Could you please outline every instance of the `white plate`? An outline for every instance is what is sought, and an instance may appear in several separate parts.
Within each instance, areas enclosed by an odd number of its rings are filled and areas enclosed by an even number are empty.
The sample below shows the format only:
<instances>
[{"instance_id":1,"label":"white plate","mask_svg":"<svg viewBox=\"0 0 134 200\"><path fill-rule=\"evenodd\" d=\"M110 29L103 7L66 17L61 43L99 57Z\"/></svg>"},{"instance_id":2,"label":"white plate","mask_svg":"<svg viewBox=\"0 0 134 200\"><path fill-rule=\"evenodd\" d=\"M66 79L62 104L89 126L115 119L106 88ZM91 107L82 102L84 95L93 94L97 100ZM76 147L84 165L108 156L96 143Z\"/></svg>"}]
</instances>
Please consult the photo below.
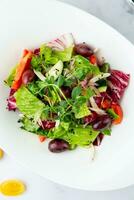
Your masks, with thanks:
<instances>
[{"instance_id":1,"label":"white plate","mask_svg":"<svg viewBox=\"0 0 134 200\"><path fill-rule=\"evenodd\" d=\"M87 13L68 5L54 1L47 1L41 0L35 1L31 0L29 1L25 0L21 1L15 0L10 1L6 0L0 3L0 22L1 26L0 35L0 116L0 146L18 161L31 170L48 179L60 184L76 188L91 190L109 190L121 188L130 185L134 183L134 175L133 171L134 165L134 159L133 155L134 147L134 135L133 131L134 117L134 82L133 78L134 70L134 49L133 45L117 32L113 29L98 19ZM113 128L112 137L105 137L105 138L102 144L97 150L97 155L94 162L90 162L90 151L87 149L80 149L59 154L53 154L48 151L46 142L41 144L35 135L20 130L17 122L18 114L6 111L6 100L9 90L4 86L3 81L9 72L12 66L14 66L20 57L21 53L24 48L30 48L37 47L42 43L68 32L72 32L77 42L80 42L84 41L92 45L101 49L103 54L107 60L114 68L122 70L131 74L131 81L129 87L124 96L122 103L124 110L124 119L122 124Z\"/></svg>"}]
</instances>

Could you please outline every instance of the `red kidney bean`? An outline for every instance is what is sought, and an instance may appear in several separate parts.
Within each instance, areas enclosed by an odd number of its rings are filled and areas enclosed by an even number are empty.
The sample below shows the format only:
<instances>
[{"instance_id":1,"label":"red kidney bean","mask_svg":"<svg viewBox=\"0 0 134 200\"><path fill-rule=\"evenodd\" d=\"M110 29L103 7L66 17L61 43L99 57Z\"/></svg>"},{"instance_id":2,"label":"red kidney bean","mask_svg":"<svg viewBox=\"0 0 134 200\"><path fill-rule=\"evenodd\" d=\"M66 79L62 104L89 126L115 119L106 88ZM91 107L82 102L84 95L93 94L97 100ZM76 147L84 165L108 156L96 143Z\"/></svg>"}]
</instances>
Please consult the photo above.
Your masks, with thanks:
<instances>
[{"instance_id":1,"label":"red kidney bean","mask_svg":"<svg viewBox=\"0 0 134 200\"><path fill-rule=\"evenodd\" d=\"M55 153L59 153L65 151L69 149L69 143L61 139L53 139L55 140L51 140L49 143L48 148L51 152Z\"/></svg>"},{"instance_id":2,"label":"red kidney bean","mask_svg":"<svg viewBox=\"0 0 134 200\"><path fill-rule=\"evenodd\" d=\"M61 89L63 93L65 96L65 97L70 98L71 96L71 91L70 87L66 86L62 86Z\"/></svg>"},{"instance_id":3,"label":"red kidney bean","mask_svg":"<svg viewBox=\"0 0 134 200\"><path fill-rule=\"evenodd\" d=\"M109 115L104 115L97 117L97 118L92 124L94 130L102 130L109 127L112 123L112 120Z\"/></svg>"},{"instance_id":4,"label":"red kidney bean","mask_svg":"<svg viewBox=\"0 0 134 200\"><path fill-rule=\"evenodd\" d=\"M74 52L77 54L81 55L85 57L88 57L93 54L93 52L89 45L88 45L85 43L79 43L81 44L76 44L74 48Z\"/></svg>"},{"instance_id":5,"label":"red kidney bean","mask_svg":"<svg viewBox=\"0 0 134 200\"><path fill-rule=\"evenodd\" d=\"M25 84L29 83L30 82L34 79L35 75L33 71L34 70L29 69L25 71L22 76L22 83Z\"/></svg>"},{"instance_id":6,"label":"red kidney bean","mask_svg":"<svg viewBox=\"0 0 134 200\"><path fill-rule=\"evenodd\" d=\"M92 113L92 114L85 117L84 118L84 122L85 124L89 124L96 120L97 116L98 117L97 113L93 112Z\"/></svg>"}]
</instances>

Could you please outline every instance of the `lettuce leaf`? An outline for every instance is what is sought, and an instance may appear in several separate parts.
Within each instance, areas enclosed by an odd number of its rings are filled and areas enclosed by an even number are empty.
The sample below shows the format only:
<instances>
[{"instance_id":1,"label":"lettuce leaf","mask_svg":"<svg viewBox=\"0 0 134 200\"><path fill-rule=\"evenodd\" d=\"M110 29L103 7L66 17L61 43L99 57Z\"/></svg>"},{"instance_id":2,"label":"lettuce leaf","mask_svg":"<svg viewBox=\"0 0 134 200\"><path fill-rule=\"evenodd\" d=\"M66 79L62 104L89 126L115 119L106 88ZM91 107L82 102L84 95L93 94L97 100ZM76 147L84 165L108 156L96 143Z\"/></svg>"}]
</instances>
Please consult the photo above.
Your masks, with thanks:
<instances>
[{"instance_id":1,"label":"lettuce leaf","mask_svg":"<svg viewBox=\"0 0 134 200\"><path fill-rule=\"evenodd\" d=\"M33 133L37 133L38 129L40 128L38 124L37 123L33 123L35 122L31 120L26 117L23 117L20 121L22 124L21 128L28 131Z\"/></svg>"},{"instance_id":2,"label":"lettuce leaf","mask_svg":"<svg viewBox=\"0 0 134 200\"><path fill-rule=\"evenodd\" d=\"M74 76L79 79L82 80L85 78L88 73L95 75L96 75L100 74L100 70L99 69L96 65L92 65L89 60L80 55L77 55L73 58L75 58L75 65L74 63L75 67L73 73Z\"/></svg>"},{"instance_id":3,"label":"lettuce leaf","mask_svg":"<svg viewBox=\"0 0 134 200\"><path fill-rule=\"evenodd\" d=\"M60 60L64 62L69 61L70 61L72 56L73 50L73 46L71 46L60 51L56 50L51 50L53 49L45 45L42 45L40 49L40 55L42 60L46 60L45 61L46 64L50 64L53 65L57 63L59 59Z\"/></svg>"},{"instance_id":4,"label":"lettuce leaf","mask_svg":"<svg viewBox=\"0 0 134 200\"><path fill-rule=\"evenodd\" d=\"M53 57L55 57L64 62L70 61L72 56L73 50L73 46L71 46L67 48L62 51L53 51Z\"/></svg>"},{"instance_id":5,"label":"lettuce leaf","mask_svg":"<svg viewBox=\"0 0 134 200\"><path fill-rule=\"evenodd\" d=\"M80 97L76 97L78 98L76 99L74 104L72 108L73 111L75 115L75 118L78 119L82 118L91 114L91 111L89 109L87 105L86 98L87 97L81 96Z\"/></svg>"},{"instance_id":6,"label":"lettuce leaf","mask_svg":"<svg viewBox=\"0 0 134 200\"><path fill-rule=\"evenodd\" d=\"M70 143L74 145L85 146L89 145L91 143L95 140L99 133L99 131L97 131L93 130L91 126L87 126L86 128L80 127L76 127L74 130L74 134L71 135L70 139Z\"/></svg>"},{"instance_id":7,"label":"lettuce leaf","mask_svg":"<svg viewBox=\"0 0 134 200\"><path fill-rule=\"evenodd\" d=\"M16 101L16 103L18 108L27 118L31 119L31 118L35 120L36 121L40 116L42 112L45 107L44 103L41 101L36 97L24 86L23 86L14 94Z\"/></svg>"},{"instance_id":8,"label":"lettuce leaf","mask_svg":"<svg viewBox=\"0 0 134 200\"><path fill-rule=\"evenodd\" d=\"M13 81L15 76L17 66L15 66L11 71L8 77L5 81L6 84L10 87L11 87Z\"/></svg>"}]
</instances>

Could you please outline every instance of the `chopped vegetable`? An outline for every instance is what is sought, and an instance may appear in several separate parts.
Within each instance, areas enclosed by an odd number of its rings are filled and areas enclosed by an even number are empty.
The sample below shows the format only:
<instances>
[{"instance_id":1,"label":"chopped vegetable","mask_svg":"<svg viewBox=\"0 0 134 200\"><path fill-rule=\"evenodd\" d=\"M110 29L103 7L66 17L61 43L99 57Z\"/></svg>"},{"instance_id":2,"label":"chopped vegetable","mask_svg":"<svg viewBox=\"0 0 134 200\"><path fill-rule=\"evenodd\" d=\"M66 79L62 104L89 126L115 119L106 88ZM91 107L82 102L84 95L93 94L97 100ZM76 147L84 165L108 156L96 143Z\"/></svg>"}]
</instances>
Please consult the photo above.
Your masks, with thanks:
<instances>
[{"instance_id":1,"label":"chopped vegetable","mask_svg":"<svg viewBox=\"0 0 134 200\"><path fill-rule=\"evenodd\" d=\"M129 83L130 75L125 73L118 70L111 70L111 75L108 79L108 84L109 88L108 93L110 95L114 102L118 102L122 97L126 88L127 87Z\"/></svg>"},{"instance_id":2,"label":"chopped vegetable","mask_svg":"<svg viewBox=\"0 0 134 200\"><path fill-rule=\"evenodd\" d=\"M22 86L14 95L16 100L17 107L27 118L32 119L30 118L37 119L40 117L40 116L42 112L45 107L44 103L41 101L30 92L26 87Z\"/></svg>"},{"instance_id":3,"label":"chopped vegetable","mask_svg":"<svg viewBox=\"0 0 134 200\"><path fill-rule=\"evenodd\" d=\"M39 139L41 143L45 141L46 139L46 137L45 136L41 136L40 134Z\"/></svg>"},{"instance_id":4,"label":"chopped vegetable","mask_svg":"<svg viewBox=\"0 0 134 200\"><path fill-rule=\"evenodd\" d=\"M47 139L45 138L53 139L49 142L48 149L52 152L62 152L66 150L72 150L79 146L88 146L88 147L100 145L104 135L111 135L111 129L112 125L121 123L123 116L123 112L119 102L128 84L130 77L130 75L120 71L111 69L110 63L104 62L100 62L99 55L87 43L81 43L75 44L73 37L71 33L62 35L58 38L43 44L32 52L26 49L24 50L23 55L19 63L13 70L5 81L8 86L11 87L9 96L7 100L7 109L14 111L18 109L21 113L19 121L21 124L21 128L38 136L41 143Z\"/></svg>"},{"instance_id":5,"label":"chopped vegetable","mask_svg":"<svg viewBox=\"0 0 134 200\"><path fill-rule=\"evenodd\" d=\"M92 64L95 65L97 64L97 59L95 55L94 54L90 56L89 59Z\"/></svg>"},{"instance_id":6,"label":"chopped vegetable","mask_svg":"<svg viewBox=\"0 0 134 200\"><path fill-rule=\"evenodd\" d=\"M61 60L60 60L47 72L46 76L49 77L53 77L55 81L61 74L63 69L63 64Z\"/></svg>"},{"instance_id":7,"label":"chopped vegetable","mask_svg":"<svg viewBox=\"0 0 134 200\"><path fill-rule=\"evenodd\" d=\"M123 111L120 105L118 104L112 104L111 108L112 108L115 113L118 117L115 117L114 121L113 119L113 124L120 124L122 122L123 118ZM115 115L114 114L114 116L115 116Z\"/></svg>"},{"instance_id":8,"label":"chopped vegetable","mask_svg":"<svg viewBox=\"0 0 134 200\"><path fill-rule=\"evenodd\" d=\"M11 88L17 90L21 85L21 78L24 71L29 67L31 60L32 56L32 52L31 51L27 51L27 54L21 58L20 62L17 67L16 70L13 82L11 86Z\"/></svg>"}]
</instances>

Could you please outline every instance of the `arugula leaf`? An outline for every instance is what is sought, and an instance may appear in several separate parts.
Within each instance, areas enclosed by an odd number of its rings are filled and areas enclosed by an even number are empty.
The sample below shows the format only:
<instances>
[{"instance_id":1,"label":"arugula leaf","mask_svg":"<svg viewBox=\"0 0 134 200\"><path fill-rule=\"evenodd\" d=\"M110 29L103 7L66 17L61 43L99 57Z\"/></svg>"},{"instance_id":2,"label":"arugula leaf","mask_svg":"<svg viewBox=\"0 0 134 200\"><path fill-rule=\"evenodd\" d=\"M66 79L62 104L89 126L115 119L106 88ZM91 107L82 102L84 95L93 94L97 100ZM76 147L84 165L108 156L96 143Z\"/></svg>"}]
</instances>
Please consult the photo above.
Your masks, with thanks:
<instances>
[{"instance_id":1,"label":"arugula leaf","mask_svg":"<svg viewBox=\"0 0 134 200\"><path fill-rule=\"evenodd\" d=\"M41 73L42 69L42 65L43 67L45 63L43 62L42 61L41 57L36 55L35 54L32 58L31 63L32 70L33 69L37 71L40 71Z\"/></svg>"},{"instance_id":2,"label":"arugula leaf","mask_svg":"<svg viewBox=\"0 0 134 200\"><path fill-rule=\"evenodd\" d=\"M108 63L104 63L100 68L101 72L106 73L108 73L110 69L110 64Z\"/></svg>"},{"instance_id":3,"label":"arugula leaf","mask_svg":"<svg viewBox=\"0 0 134 200\"><path fill-rule=\"evenodd\" d=\"M106 129L101 132L105 135L106 135L110 136L111 134L111 129L109 128L110 129Z\"/></svg>"},{"instance_id":4,"label":"arugula leaf","mask_svg":"<svg viewBox=\"0 0 134 200\"><path fill-rule=\"evenodd\" d=\"M87 88L86 91L86 97L89 101L90 97L91 97L95 94L93 90L89 88Z\"/></svg>"},{"instance_id":5,"label":"arugula leaf","mask_svg":"<svg viewBox=\"0 0 134 200\"><path fill-rule=\"evenodd\" d=\"M69 86L70 87L74 82L74 80L72 79L65 79L64 82L64 86Z\"/></svg>"},{"instance_id":6,"label":"arugula leaf","mask_svg":"<svg viewBox=\"0 0 134 200\"><path fill-rule=\"evenodd\" d=\"M7 84L10 88L12 84L15 76L17 65L11 70L11 71L8 77L5 81L6 85Z\"/></svg>"},{"instance_id":7,"label":"arugula leaf","mask_svg":"<svg viewBox=\"0 0 134 200\"><path fill-rule=\"evenodd\" d=\"M45 107L44 103L41 101L36 97L24 86L22 86L22 87L18 89L18 91L14 94L15 100L16 98L16 103L18 108L27 118L31 119L31 118L35 120L36 121L40 116L42 112Z\"/></svg>"},{"instance_id":8,"label":"arugula leaf","mask_svg":"<svg viewBox=\"0 0 134 200\"><path fill-rule=\"evenodd\" d=\"M81 94L82 90L83 89L79 86L73 88L71 96L72 96L72 99L76 99L76 97L77 97Z\"/></svg>"},{"instance_id":9,"label":"arugula leaf","mask_svg":"<svg viewBox=\"0 0 134 200\"><path fill-rule=\"evenodd\" d=\"M58 78L57 82L56 83L58 87L61 87L63 84L65 79L63 75L60 75Z\"/></svg>"},{"instance_id":10,"label":"arugula leaf","mask_svg":"<svg viewBox=\"0 0 134 200\"><path fill-rule=\"evenodd\" d=\"M91 126L87 126L86 128L80 127L78 127L74 128L74 135L73 133L70 137L70 144L82 146L86 146L93 142L95 140L99 133L99 131L97 131L93 130Z\"/></svg>"},{"instance_id":11,"label":"arugula leaf","mask_svg":"<svg viewBox=\"0 0 134 200\"><path fill-rule=\"evenodd\" d=\"M28 83L27 87L28 89L33 95L37 96L40 95L38 96L43 97L45 92L44 93L44 89L46 85L46 83L42 81L34 81L29 83Z\"/></svg>"},{"instance_id":12,"label":"arugula leaf","mask_svg":"<svg viewBox=\"0 0 134 200\"><path fill-rule=\"evenodd\" d=\"M114 119L118 119L119 117L112 108L111 108L107 110L107 113Z\"/></svg>"},{"instance_id":13,"label":"arugula leaf","mask_svg":"<svg viewBox=\"0 0 134 200\"><path fill-rule=\"evenodd\" d=\"M83 80L86 76L88 73L95 75L100 74L100 70L99 69L96 65L92 65L89 60L80 55L76 55L75 58L75 66L74 70L73 75L80 80Z\"/></svg>"}]
</instances>

